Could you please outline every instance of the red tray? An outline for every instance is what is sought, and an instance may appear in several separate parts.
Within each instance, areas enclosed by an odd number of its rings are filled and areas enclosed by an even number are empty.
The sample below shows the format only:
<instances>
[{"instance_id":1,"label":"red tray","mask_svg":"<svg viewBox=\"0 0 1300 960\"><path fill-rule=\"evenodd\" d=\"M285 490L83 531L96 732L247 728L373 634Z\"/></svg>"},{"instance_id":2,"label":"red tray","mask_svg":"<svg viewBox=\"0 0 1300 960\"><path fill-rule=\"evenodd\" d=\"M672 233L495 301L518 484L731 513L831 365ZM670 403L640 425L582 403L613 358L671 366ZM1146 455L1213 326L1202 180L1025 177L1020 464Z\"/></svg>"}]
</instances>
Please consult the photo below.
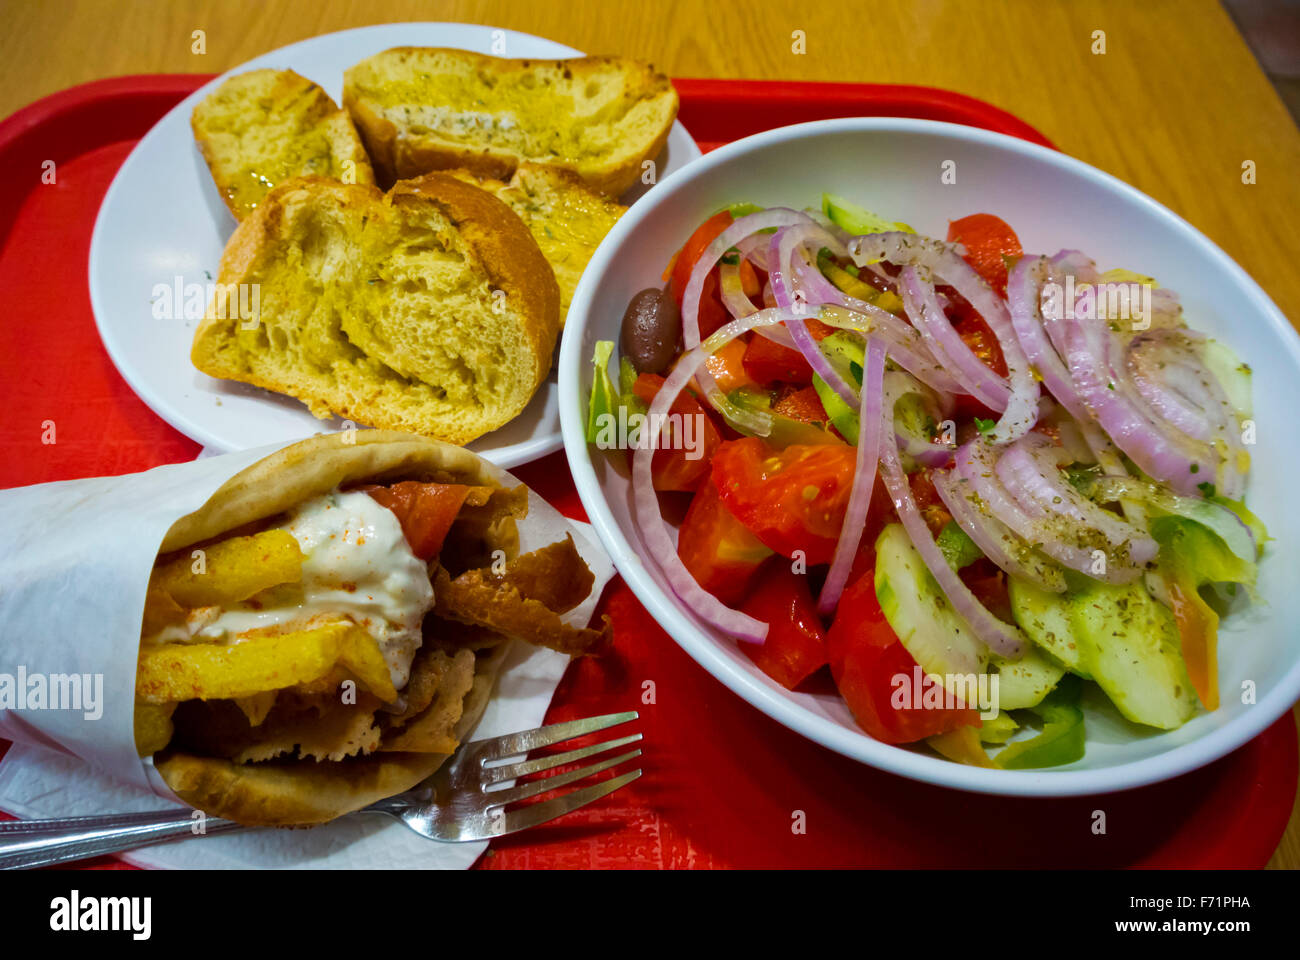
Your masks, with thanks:
<instances>
[{"instance_id":1,"label":"red tray","mask_svg":"<svg viewBox=\"0 0 1300 960\"><path fill-rule=\"evenodd\" d=\"M1174 781L1106 797L1042 800L985 797L929 787L876 771L813 745L746 705L693 663L650 618L625 585L616 579L602 602L615 624L615 655L573 665L558 689L547 719L554 721L625 709L641 711L646 776L607 799L559 822L495 842L480 868L630 867L1261 867L1273 853L1290 816L1297 783L1297 738L1290 714L1232 755ZM86 279L90 235L104 190L136 141L162 114L209 77L177 75L128 77L87 84L43 99L0 123L0 174L9 188L0 200L0 294L6 310L0 332L0 487L138 470L192 458L199 448L145 408L115 371L94 330ZM754 81L678 80L682 120L706 148L774 126L842 115L906 115L971 124L1051 146L1041 135L1011 115L971 98L928 88ZM569 516L584 517L561 453L517 470L520 476ZM1093 811L1105 810L1109 833L1092 835ZM40 182L45 160L56 161L57 183ZM806 835L790 831L795 810L805 812ZM656 704L641 703L645 680L655 681ZM47 421L54 421L56 444L42 444ZM126 866L105 858L97 866Z\"/></svg>"}]
</instances>

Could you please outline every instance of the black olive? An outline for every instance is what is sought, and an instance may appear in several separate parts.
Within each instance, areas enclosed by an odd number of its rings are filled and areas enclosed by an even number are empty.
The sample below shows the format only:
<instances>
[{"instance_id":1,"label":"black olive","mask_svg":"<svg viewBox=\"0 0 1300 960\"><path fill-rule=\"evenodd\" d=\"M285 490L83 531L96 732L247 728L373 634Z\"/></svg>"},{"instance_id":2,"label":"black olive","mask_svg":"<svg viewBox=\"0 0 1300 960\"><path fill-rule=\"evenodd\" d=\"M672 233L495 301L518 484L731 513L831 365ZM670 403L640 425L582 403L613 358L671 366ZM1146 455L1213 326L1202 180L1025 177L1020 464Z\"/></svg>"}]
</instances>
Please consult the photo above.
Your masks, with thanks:
<instances>
[{"instance_id":1,"label":"black olive","mask_svg":"<svg viewBox=\"0 0 1300 960\"><path fill-rule=\"evenodd\" d=\"M681 317L674 298L667 291L652 287L639 291L631 300L623 316L620 347L622 355L629 358L637 373L662 373L668 368L676 353L681 330Z\"/></svg>"}]
</instances>

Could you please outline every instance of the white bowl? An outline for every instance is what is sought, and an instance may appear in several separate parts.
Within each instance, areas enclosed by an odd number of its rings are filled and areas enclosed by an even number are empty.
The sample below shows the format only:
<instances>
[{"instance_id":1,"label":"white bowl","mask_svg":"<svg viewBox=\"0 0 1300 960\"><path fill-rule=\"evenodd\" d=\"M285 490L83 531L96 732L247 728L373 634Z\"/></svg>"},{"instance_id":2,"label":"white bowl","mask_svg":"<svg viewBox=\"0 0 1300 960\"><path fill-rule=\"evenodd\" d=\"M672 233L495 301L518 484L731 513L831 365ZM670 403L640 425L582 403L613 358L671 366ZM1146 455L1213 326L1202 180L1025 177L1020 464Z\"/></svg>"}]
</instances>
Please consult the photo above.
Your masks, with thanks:
<instances>
[{"instance_id":1,"label":"white bowl","mask_svg":"<svg viewBox=\"0 0 1300 960\"><path fill-rule=\"evenodd\" d=\"M1003 135L946 123L894 118L860 118L818 122L772 130L725 146L666 178L619 222L593 257L573 300L559 365L561 423L568 457L581 501L616 566L645 607L686 652L730 689L771 717L821 745L881 769L930 783L992 794L1058 796L1101 793L1127 789L1176 776L1219 758L1256 736L1300 698L1300 598L1294 571L1300 567L1300 511L1285 504L1300 469L1292 422L1300 408L1300 339L1276 306L1239 266L1187 222L1129 186L1068 156ZM659 282L666 261L705 217L727 204L742 201L799 208L818 205L823 190L844 195L890 219L904 220L922 233L945 236L948 220L976 212L995 212L1014 228L1027 251L1051 254L1063 248L1081 248L1104 268L1122 266L1154 277L1180 294L1191 326L1225 340L1253 368L1258 442L1247 498L1275 538L1259 570L1264 604L1229 616L1220 634L1221 708L1197 716L1177 731L1160 733L1125 722L1101 696L1085 702L1088 752L1072 765L1034 772L992 770L959 765L914 748L892 747L863 734L838 696L789 693L759 671L732 640L702 623L677 600L647 553L634 521L624 452L590 450L584 439L584 416L592 379L591 356L596 340L618 340L621 316L633 293ZM1240 702L1247 682L1254 684L1254 704ZM955 172L955 184L940 182L945 169Z\"/></svg>"}]
</instances>

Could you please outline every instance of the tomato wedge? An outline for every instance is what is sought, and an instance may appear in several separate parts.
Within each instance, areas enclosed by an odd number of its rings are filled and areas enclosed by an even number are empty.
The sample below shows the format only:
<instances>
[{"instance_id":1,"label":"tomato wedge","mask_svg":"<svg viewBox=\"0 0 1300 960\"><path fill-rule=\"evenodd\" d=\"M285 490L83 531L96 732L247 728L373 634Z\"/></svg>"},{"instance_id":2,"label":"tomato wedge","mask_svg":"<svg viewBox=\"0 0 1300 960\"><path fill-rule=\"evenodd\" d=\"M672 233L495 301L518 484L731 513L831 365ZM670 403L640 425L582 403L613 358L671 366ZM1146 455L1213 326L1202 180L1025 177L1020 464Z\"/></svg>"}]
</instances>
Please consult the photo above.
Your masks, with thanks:
<instances>
[{"instance_id":1,"label":"tomato wedge","mask_svg":"<svg viewBox=\"0 0 1300 960\"><path fill-rule=\"evenodd\" d=\"M947 238L949 242L961 242L965 247L967 252L964 258L990 285L999 295L1005 297L1009 271L1005 258L1015 259L1023 255L1022 247L1015 233L1005 221L994 215L986 213L978 213L950 222Z\"/></svg>"},{"instance_id":2,"label":"tomato wedge","mask_svg":"<svg viewBox=\"0 0 1300 960\"><path fill-rule=\"evenodd\" d=\"M949 223L948 240L963 243L967 251L964 258L999 295L1005 297L1009 270L1006 262L1024 255L1016 234L1003 220L991 214L975 214ZM967 300L946 286L943 290L950 300L949 315L961 339L978 359L1000 376L1007 377L1008 370L1000 344L986 321ZM964 418L979 417L983 419L996 418L996 414L972 398L963 395L958 397L957 415Z\"/></svg>"},{"instance_id":3,"label":"tomato wedge","mask_svg":"<svg viewBox=\"0 0 1300 960\"><path fill-rule=\"evenodd\" d=\"M1007 622L1014 622L1014 614L1011 606L1005 574L990 561L986 559L980 559L961 570L959 576L984 607L996 616Z\"/></svg>"},{"instance_id":4,"label":"tomato wedge","mask_svg":"<svg viewBox=\"0 0 1300 960\"><path fill-rule=\"evenodd\" d=\"M698 317L701 341L706 339L732 318L721 300L720 285L716 267L706 277L702 291Z\"/></svg>"},{"instance_id":5,"label":"tomato wedge","mask_svg":"<svg viewBox=\"0 0 1300 960\"><path fill-rule=\"evenodd\" d=\"M790 562L784 558L774 558L766 563L755 579L748 598L741 609L754 618L769 625L766 641L762 645L742 643L741 648L761 670L784 687L792 690L827 662L824 628L817 613L806 575L792 573Z\"/></svg>"},{"instance_id":6,"label":"tomato wedge","mask_svg":"<svg viewBox=\"0 0 1300 960\"><path fill-rule=\"evenodd\" d=\"M652 481L654 489L662 491L696 491L710 474L710 459L722 441L721 435L713 421L697 399L684 390L676 398L670 408L670 414L681 415L683 427L691 432L683 435L683 440L690 439L694 450L683 444L677 447L665 447L655 450L652 459ZM664 377L655 374L643 373L635 381L632 388L634 394L648 405L652 402L665 381Z\"/></svg>"},{"instance_id":7,"label":"tomato wedge","mask_svg":"<svg viewBox=\"0 0 1300 960\"><path fill-rule=\"evenodd\" d=\"M833 678L856 721L869 735L883 742L896 744L912 742L967 726L980 726L978 711L970 708L927 708L895 705L896 677L914 678L917 665L890 626L876 597L873 571L869 570L846 589L839 602L834 622L827 634L827 652ZM925 677L918 698L935 682Z\"/></svg>"},{"instance_id":8,"label":"tomato wedge","mask_svg":"<svg viewBox=\"0 0 1300 960\"><path fill-rule=\"evenodd\" d=\"M729 393L741 387L748 386L754 383L748 367L744 362L747 351L746 345L740 338L729 342L706 358L705 367L723 393Z\"/></svg>"},{"instance_id":9,"label":"tomato wedge","mask_svg":"<svg viewBox=\"0 0 1300 960\"><path fill-rule=\"evenodd\" d=\"M991 328L975 308L952 287L944 285L940 288L949 301L947 315L961 339L978 359L1000 376L1005 377L1008 372L1001 346Z\"/></svg>"},{"instance_id":10,"label":"tomato wedge","mask_svg":"<svg viewBox=\"0 0 1300 960\"><path fill-rule=\"evenodd\" d=\"M706 481L692 500L679 532L678 553L687 569L701 586L730 606L737 606L745 595L749 582L762 563L772 555L772 551L764 545L722 505L716 486Z\"/></svg>"},{"instance_id":11,"label":"tomato wedge","mask_svg":"<svg viewBox=\"0 0 1300 960\"><path fill-rule=\"evenodd\" d=\"M786 394L773 405L772 409L775 414L808 423L827 423L829 418L815 389L810 386Z\"/></svg>"},{"instance_id":12,"label":"tomato wedge","mask_svg":"<svg viewBox=\"0 0 1300 960\"><path fill-rule=\"evenodd\" d=\"M438 555L448 532L472 488L462 484L423 483L416 481L403 481L386 486L368 485L357 488L396 514L404 535L415 556L427 562Z\"/></svg>"},{"instance_id":13,"label":"tomato wedge","mask_svg":"<svg viewBox=\"0 0 1300 960\"><path fill-rule=\"evenodd\" d=\"M714 239L734 221L730 211L723 210L706 220L691 236L674 258L667 273L671 290L680 310L690 277L701 256ZM706 338L724 324L731 317L721 300L718 272L716 266L707 275L702 289L698 320L701 339ZM748 279L751 284L756 282L751 269L749 278L742 275L742 284Z\"/></svg>"},{"instance_id":14,"label":"tomato wedge","mask_svg":"<svg viewBox=\"0 0 1300 960\"><path fill-rule=\"evenodd\" d=\"M855 472L855 448L846 444L792 445L777 452L757 438L743 438L723 443L713 456L712 477L725 506L767 546L786 557L795 557L795 551L801 551L808 566L830 563L840 534Z\"/></svg>"},{"instance_id":15,"label":"tomato wedge","mask_svg":"<svg viewBox=\"0 0 1300 960\"><path fill-rule=\"evenodd\" d=\"M758 383L765 385L782 382L805 386L811 384L813 371L809 363L799 351L786 347L756 333L750 340L743 357L743 364L748 376Z\"/></svg>"},{"instance_id":16,"label":"tomato wedge","mask_svg":"<svg viewBox=\"0 0 1300 960\"><path fill-rule=\"evenodd\" d=\"M939 496L932 480L933 468L922 468L909 476L909 483L915 504L925 520L932 534L937 536L952 518Z\"/></svg>"},{"instance_id":17,"label":"tomato wedge","mask_svg":"<svg viewBox=\"0 0 1300 960\"><path fill-rule=\"evenodd\" d=\"M671 291L680 309L692 273L701 256L707 248L734 220L729 210L723 210L706 220L688 239L676 256L672 266L670 277Z\"/></svg>"}]
</instances>

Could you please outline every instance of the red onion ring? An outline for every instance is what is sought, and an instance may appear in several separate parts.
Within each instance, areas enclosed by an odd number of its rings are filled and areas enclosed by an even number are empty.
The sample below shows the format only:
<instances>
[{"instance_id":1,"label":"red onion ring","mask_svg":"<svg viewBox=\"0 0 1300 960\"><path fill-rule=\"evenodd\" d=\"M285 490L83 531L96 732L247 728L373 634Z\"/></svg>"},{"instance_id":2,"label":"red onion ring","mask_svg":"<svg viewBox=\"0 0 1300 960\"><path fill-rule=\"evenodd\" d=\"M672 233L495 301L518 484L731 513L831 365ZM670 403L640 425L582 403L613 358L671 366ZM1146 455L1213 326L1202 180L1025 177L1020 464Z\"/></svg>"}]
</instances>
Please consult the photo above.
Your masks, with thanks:
<instances>
[{"instance_id":1,"label":"red onion ring","mask_svg":"<svg viewBox=\"0 0 1300 960\"><path fill-rule=\"evenodd\" d=\"M983 606L947 562L932 536L913 499L909 485L892 444L882 444L880 461L883 479L907 534L940 587L952 608L965 621L977 638L998 655L1008 659L1019 659L1029 647L1029 642L1018 627L1001 621ZM888 417L893 411L886 411Z\"/></svg>"},{"instance_id":2,"label":"red onion ring","mask_svg":"<svg viewBox=\"0 0 1300 960\"><path fill-rule=\"evenodd\" d=\"M1130 341L1124 359L1124 367L1140 398L1153 413L1194 439L1209 442L1228 428L1229 422L1225 411L1229 409L1227 398L1216 378L1198 362L1187 345L1167 335L1181 335L1182 331L1166 330L1140 333ZM1202 405L1192 398L1198 389L1208 395L1209 404Z\"/></svg>"},{"instance_id":3,"label":"red onion ring","mask_svg":"<svg viewBox=\"0 0 1300 960\"><path fill-rule=\"evenodd\" d=\"M871 303L848 295L838 289L813 265L796 258L793 269L801 287L807 292L810 301L840 306L849 311L871 319L870 331L882 337L888 346L891 359L929 386L940 391L952 393L962 392L961 387L931 353L919 331L895 315Z\"/></svg>"},{"instance_id":4,"label":"red onion ring","mask_svg":"<svg viewBox=\"0 0 1300 960\"><path fill-rule=\"evenodd\" d=\"M949 395L963 392L962 388L930 353L917 330L900 322L897 317L880 310L901 328L901 337L896 338L896 327L878 323L875 313L861 313L852 308L824 304L818 320L830 326L879 337L886 342L890 359L922 383L942 395Z\"/></svg>"},{"instance_id":5,"label":"red onion ring","mask_svg":"<svg viewBox=\"0 0 1300 960\"><path fill-rule=\"evenodd\" d=\"M1009 311L1012 326L1030 364L1037 370L1049 392L1079 422L1089 422L1091 417L1075 391L1067 369L1046 335L1041 307L1042 286L1046 279L1050 265L1046 258L1023 256L1010 271L1007 288Z\"/></svg>"},{"instance_id":6,"label":"red onion ring","mask_svg":"<svg viewBox=\"0 0 1300 960\"><path fill-rule=\"evenodd\" d=\"M829 570L818 603L818 612L827 617L833 613L845 587L862 536L875 483L882 432L883 391L886 350L884 343L871 337L867 343L864 361L864 378L862 386L854 480L841 530Z\"/></svg>"},{"instance_id":7,"label":"red onion ring","mask_svg":"<svg viewBox=\"0 0 1300 960\"><path fill-rule=\"evenodd\" d=\"M1106 470L1123 470L1122 463L1112 442L1096 425L1090 412L1079 397L1067 368L1047 334L1049 320L1043 316L1041 306L1043 285L1052 274L1052 262L1042 257L1024 256L1010 271L1007 292L1012 325L1030 363L1040 376L1049 393L1061 404L1076 422L1085 441L1098 461Z\"/></svg>"},{"instance_id":8,"label":"red onion ring","mask_svg":"<svg viewBox=\"0 0 1300 960\"><path fill-rule=\"evenodd\" d=\"M1199 483L1215 478L1215 458L1207 447L1197 449L1151 421L1127 399L1123 391L1115 387L1111 336L1104 324L1073 319L1065 323L1066 360L1079 397L1115 444L1148 475L1168 483L1179 494L1195 496Z\"/></svg>"},{"instance_id":9,"label":"red onion ring","mask_svg":"<svg viewBox=\"0 0 1300 960\"><path fill-rule=\"evenodd\" d=\"M699 309L705 279L713 267L731 247L735 246L740 240L766 229L812 222L806 215L790 209L777 207L757 212L736 220L719 234L704 251L693 269L683 297L682 315L684 344L687 350L692 349L700 344Z\"/></svg>"},{"instance_id":10,"label":"red onion ring","mask_svg":"<svg viewBox=\"0 0 1300 960\"><path fill-rule=\"evenodd\" d=\"M1080 251L1063 249L1050 259L1051 266L1063 274L1069 274L1075 276L1077 281L1088 283L1096 283L1100 278L1100 274L1096 268L1095 262Z\"/></svg>"},{"instance_id":11,"label":"red onion ring","mask_svg":"<svg viewBox=\"0 0 1300 960\"><path fill-rule=\"evenodd\" d=\"M766 639L768 625L725 605L698 583L681 561L662 516L652 480L651 465L654 451L658 446L659 436L654 434L634 451L632 472L635 515L649 555L656 558L674 593L689 609L707 623L746 642L761 643ZM652 402L647 415L647 424L657 416L665 416L678 395L708 355L698 347L691 350L678 361Z\"/></svg>"},{"instance_id":12,"label":"red onion ring","mask_svg":"<svg viewBox=\"0 0 1300 960\"><path fill-rule=\"evenodd\" d=\"M1060 567L1046 558L1036 556L1034 551L997 518L979 496L955 470L935 471L931 476L936 491L958 525L993 563L1010 575L1029 581L1050 592L1063 592L1067 586Z\"/></svg>"},{"instance_id":13,"label":"red onion ring","mask_svg":"<svg viewBox=\"0 0 1300 960\"><path fill-rule=\"evenodd\" d=\"M1062 478L1058 469L1061 449L1042 436L1032 434L1005 449L997 463L996 473L1003 485L1031 516L1038 509L1061 518L1081 530L1098 535L1105 542L1108 564L1143 567L1154 559L1159 545L1142 531L1084 497Z\"/></svg>"},{"instance_id":14,"label":"red onion ring","mask_svg":"<svg viewBox=\"0 0 1300 960\"><path fill-rule=\"evenodd\" d=\"M739 263L724 263L719 266L719 283L721 299L733 318L744 317L758 310L744 292Z\"/></svg>"},{"instance_id":15,"label":"red onion ring","mask_svg":"<svg viewBox=\"0 0 1300 960\"><path fill-rule=\"evenodd\" d=\"M1008 407L1012 393L1007 383L979 359L961 339L937 302L933 284L922 278L915 267L907 266L899 273L899 282L906 311L913 324L921 333L932 354L952 372L964 391L995 411L1004 412Z\"/></svg>"},{"instance_id":16,"label":"red onion ring","mask_svg":"<svg viewBox=\"0 0 1300 960\"><path fill-rule=\"evenodd\" d=\"M632 475L634 515L650 556L656 559L674 592L682 602L704 621L725 632L747 642L762 643L769 626L723 604L712 594L702 588L680 560L662 516L653 483L651 467L654 452L658 447L659 435L647 433L633 455ZM782 310L763 310L724 325L702 344L684 354L674 367L654 398L647 413L647 424L654 422L653 417L666 415L680 392L702 366L708 355L748 331L761 326L784 322L786 316Z\"/></svg>"},{"instance_id":17,"label":"red onion ring","mask_svg":"<svg viewBox=\"0 0 1300 960\"><path fill-rule=\"evenodd\" d=\"M826 232L815 225L780 229L770 242L768 260L770 267L769 277L777 303L783 308L794 309L796 294L802 309L807 309L807 298L791 283L792 274L788 273L789 265L802 243L809 239L821 239ZM859 402L858 391L847 383L822 352L801 317L793 316L785 325L797 347L817 375L821 377L847 405L855 408Z\"/></svg>"},{"instance_id":18,"label":"red onion ring","mask_svg":"<svg viewBox=\"0 0 1300 960\"><path fill-rule=\"evenodd\" d=\"M1221 455L1216 484L1222 493L1232 499L1238 499L1244 490L1245 478L1238 464L1244 451L1237 415L1220 381L1203 361L1199 348L1205 338L1189 330L1166 328L1140 333L1130 341L1124 360L1124 372L1131 383L1136 400L1153 419L1166 422L1195 441L1208 444Z\"/></svg>"},{"instance_id":19,"label":"red onion ring","mask_svg":"<svg viewBox=\"0 0 1300 960\"><path fill-rule=\"evenodd\" d=\"M693 268L683 297L682 316L683 342L687 351L700 344L699 309L704 282L712 268L732 246L745 237L768 228L811 222L806 215L787 208L771 208L741 218L731 224L711 242ZM707 402L731 421L760 436L770 433L771 417L741 410L728 402L709 371L702 366L695 377Z\"/></svg>"},{"instance_id":20,"label":"red onion ring","mask_svg":"<svg viewBox=\"0 0 1300 960\"><path fill-rule=\"evenodd\" d=\"M1212 451L1188 446L1177 436L1169 434L1161 417L1150 415L1150 408L1139 402L1126 374L1107 359L1107 376L1101 379L1095 363L1082 364L1082 375L1090 397L1085 398L1075 362L1067 363L1075 394L1084 406L1091 408L1094 402L1105 408L1105 421L1090 408L1088 418L1071 408L1103 466L1110 471L1123 471L1123 466L1111 448L1116 444L1145 471L1164 480L1182 475L1182 493L1199 483L1190 475L1192 463L1198 459L1213 462ZM1049 261L1050 277L1064 289L1064 281L1072 275L1078 283L1095 284L1103 280L1092 259L1077 250L1062 250ZM1044 325L1059 356L1069 361L1071 331L1084 326L1083 321L1044 317ZM1107 330L1096 329L1085 340L1094 357L1103 352L1109 359L1112 337ZM1176 317L1181 308L1173 291L1163 291L1162 309ZM1126 501L1123 505L1126 513L1137 520L1142 512L1135 502ZM1228 489L1240 489L1229 477L1225 477ZM1102 429L1090 428L1089 421L1096 417ZM1101 385L1113 396L1103 396L1100 392ZM1153 314L1158 312L1153 299Z\"/></svg>"},{"instance_id":21,"label":"red onion ring","mask_svg":"<svg viewBox=\"0 0 1300 960\"><path fill-rule=\"evenodd\" d=\"M950 462L957 446L934 442L927 436L911 433L899 427L899 417L894 417L894 435L901 452L923 466L944 467ZM890 370L884 376L885 405L896 412L898 402L906 396L915 394L924 404L932 400L937 401L939 417L947 417L951 412L953 405L950 399L941 394L935 395L914 378L900 371Z\"/></svg>"},{"instance_id":22,"label":"red onion ring","mask_svg":"<svg viewBox=\"0 0 1300 960\"><path fill-rule=\"evenodd\" d=\"M958 449L954 466L992 513L1028 546L1037 549L1064 566L1108 583L1126 583L1136 579L1140 572L1136 569L1108 563L1104 575L1091 574L1092 555L1090 550L1069 542L1065 539L1071 532L1065 523L1057 521L1053 530L1042 518L1046 512L1041 510L1039 517L1031 516L1002 484L996 475L996 461L993 447L981 438L974 438Z\"/></svg>"},{"instance_id":23,"label":"red onion ring","mask_svg":"<svg viewBox=\"0 0 1300 960\"><path fill-rule=\"evenodd\" d=\"M767 250L769 238L766 234L753 234L738 241L735 245L740 254L764 272L768 271L767 256Z\"/></svg>"},{"instance_id":24,"label":"red onion ring","mask_svg":"<svg viewBox=\"0 0 1300 960\"><path fill-rule=\"evenodd\" d=\"M905 266L921 267L953 286L981 315L999 343L1008 371L1009 398L991 436L998 442L1009 442L1027 433L1037 421L1039 388L1013 329L1005 303L979 275L948 245L930 238L898 231L855 237L849 244L850 255L859 266L868 262L885 260ZM963 352L970 354L969 348L958 338ZM954 355L960 352L954 343L949 352ZM916 316L908 315L916 324Z\"/></svg>"}]
</instances>

